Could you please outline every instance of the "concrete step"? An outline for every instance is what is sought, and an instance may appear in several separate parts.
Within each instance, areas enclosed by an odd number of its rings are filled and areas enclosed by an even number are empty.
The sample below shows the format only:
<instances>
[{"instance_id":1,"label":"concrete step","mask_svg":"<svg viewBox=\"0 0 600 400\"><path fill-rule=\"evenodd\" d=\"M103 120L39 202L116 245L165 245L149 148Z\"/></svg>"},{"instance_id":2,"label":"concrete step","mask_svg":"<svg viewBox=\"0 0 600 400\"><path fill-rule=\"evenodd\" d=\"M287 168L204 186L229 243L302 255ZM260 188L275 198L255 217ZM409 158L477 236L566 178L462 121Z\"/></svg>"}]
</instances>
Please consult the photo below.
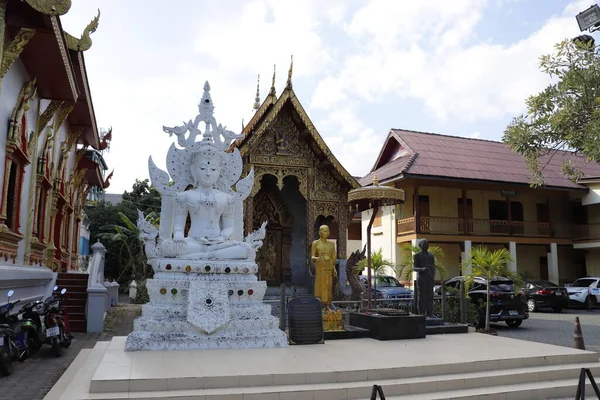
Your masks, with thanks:
<instances>
[{"instance_id":1,"label":"concrete step","mask_svg":"<svg viewBox=\"0 0 600 400\"><path fill-rule=\"evenodd\" d=\"M511 400L516 399L539 400L547 400L561 398L575 399L578 383L578 379L565 379L550 382L533 382L490 387L451 391L436 393L425 393L416 395L394 396L386 396L386 400L476 400ZM594 393L591 384L586 383L586 393Z\"/></svg>"},{"instance_id":2,"label":"concrete step","mask_svg":"<svg viewBox=\"0 0 600 400\"><path fill-rule=\"evenodd\" d=\"M101 341L96 343L93 349L83 349L77 356L50 391L46 395L43 400L71 400L80 398L78 393L87 393L89 390L89 382L105 354L110 344L108 341Z\"/></svg>"},{"instance_id":3,"label":"concrete step","mask_svg":"<svg viewBox=\"0 0 600 400\"><path fill-rule=\"evenodd\" d=\"M549 366L534 368L518 368L510 370L500 370L462 374L452 374L402 379L386 379L378 381L360 381L262 386L201 389L174 389L166 382L140 382L129 386L129 391L105 393L90 393L90 399L101 399L164 398L217 400L225 398L230 399L259 399L263 400L276 399L369 399L374 383L382 386L386 399L501 399L505 400L514 398L543 399L560 396L574 395L578 382L577 377L581 368L590 368L594 374L600 373L600 363L592 364L576 364L561 366Z\"/></svg>"}]
</instances>

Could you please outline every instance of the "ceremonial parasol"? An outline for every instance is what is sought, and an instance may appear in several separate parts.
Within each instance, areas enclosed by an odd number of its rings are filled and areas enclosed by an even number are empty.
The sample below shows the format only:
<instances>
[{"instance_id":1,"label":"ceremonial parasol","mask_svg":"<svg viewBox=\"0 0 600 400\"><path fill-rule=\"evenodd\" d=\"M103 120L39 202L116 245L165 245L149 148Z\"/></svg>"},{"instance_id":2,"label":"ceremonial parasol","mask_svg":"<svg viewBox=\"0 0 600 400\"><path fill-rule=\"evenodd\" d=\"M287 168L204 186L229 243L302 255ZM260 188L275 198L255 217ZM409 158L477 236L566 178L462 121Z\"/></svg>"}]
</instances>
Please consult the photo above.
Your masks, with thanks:
<instances>
[{"instance_id":1,"label":"ceremonial parasol","mask_svg":"<svg viewBox=\"0 0 600 400\"><path fill-rule=\"evenodd\" d=\"M348 194L348 201L351 209L354 208L358 213L372 208L373 210L367 229L367 259L368 281L367 285L368 291L368 307L371 308L371 280L372 276L371 269L371 229L375 218L378 212L380 207L398 204L404 202L405 196L404 191L390 186L380 186L376 175L371 185L351 190Z\"/></svg>"}]
</instances>

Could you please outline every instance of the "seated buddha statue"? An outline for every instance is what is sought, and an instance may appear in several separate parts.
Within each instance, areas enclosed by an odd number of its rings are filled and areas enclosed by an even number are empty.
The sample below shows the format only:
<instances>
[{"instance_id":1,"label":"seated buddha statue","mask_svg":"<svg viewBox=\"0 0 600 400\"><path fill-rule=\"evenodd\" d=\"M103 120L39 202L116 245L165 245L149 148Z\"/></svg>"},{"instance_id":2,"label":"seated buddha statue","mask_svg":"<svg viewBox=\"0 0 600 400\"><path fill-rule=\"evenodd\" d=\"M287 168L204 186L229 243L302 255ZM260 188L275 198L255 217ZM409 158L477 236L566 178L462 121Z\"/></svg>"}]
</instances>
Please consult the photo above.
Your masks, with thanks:
<instances>
[{"instance_id":1,"label":"seated buddha statue","mask_svg":"<svg viewBox=\"0 0 600 400\"><path fill-rule=\"evenodd\" d=\"M229 240L234 230L234 196L214 188L222 170L222 151L211 143L206 142L191 156L191 173L193 180L193 189L177 193L174 218L172 243L176 257L195 259L230 259L244 260L253 259L255 252L249 243ZM184 231L188 214L192 223L186 238Z\"/></svg>"}]
</instances>

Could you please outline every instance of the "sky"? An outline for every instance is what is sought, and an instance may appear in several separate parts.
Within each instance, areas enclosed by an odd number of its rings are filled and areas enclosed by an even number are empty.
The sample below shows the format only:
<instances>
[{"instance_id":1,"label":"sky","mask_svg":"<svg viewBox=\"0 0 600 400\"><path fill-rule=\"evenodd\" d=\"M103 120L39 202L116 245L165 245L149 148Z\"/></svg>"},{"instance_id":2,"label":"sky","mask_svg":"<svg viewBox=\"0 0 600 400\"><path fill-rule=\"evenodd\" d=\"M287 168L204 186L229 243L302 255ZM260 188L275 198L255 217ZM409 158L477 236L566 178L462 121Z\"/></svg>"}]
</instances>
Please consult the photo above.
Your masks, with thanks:
<instances>
[{"instance_id":1,"label":"sky","mask_svg":"<svg viewBox=\"0 0 600 400\"><path fill-rule=\"evenodd\" d=\"M261 103L269 91L275 64L277 94L285 87L290 59L293 54L293 89L314 124L338 160L354 177L368 174L391 127L500 141L507 125L516 116L525 112L525 98L541 91L551 80L539 70L539 57L552 52L556 43L580 35L575 15L595 3L591 0L417 0L301 0L293 2L285 0L173 0L159 4L145 0L74 0L69 13L61 17L64 30L77 37L101 9L99 28L92 36L93 45L84 55L98 127L113 128L113 142L104 156L114 175L107 193L129 191L136 179L149 179L147 163L149 155L163 169L167 150L174 139L162 131L162 126L176 126L195 117L206 79L210 82L217 122L238 133L251 116L259 73Z\"/></svg>"}]
</instances>

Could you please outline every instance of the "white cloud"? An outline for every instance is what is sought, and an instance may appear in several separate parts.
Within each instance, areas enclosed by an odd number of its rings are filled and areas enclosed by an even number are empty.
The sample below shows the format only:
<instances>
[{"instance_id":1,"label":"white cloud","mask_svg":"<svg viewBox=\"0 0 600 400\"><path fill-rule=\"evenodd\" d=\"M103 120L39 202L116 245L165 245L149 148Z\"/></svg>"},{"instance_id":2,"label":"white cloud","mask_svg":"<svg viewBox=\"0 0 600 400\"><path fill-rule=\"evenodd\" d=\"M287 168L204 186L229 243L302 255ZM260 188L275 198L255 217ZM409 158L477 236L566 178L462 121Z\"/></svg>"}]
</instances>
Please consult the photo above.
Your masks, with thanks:
<instances>
[{"instance_id":1,"label":"white cloud","mask_svg":"<svg viewBox=\"0 0 600 400\"><path fill-rule=\"evenodd\" d=\"M73 2L72 10L62 18L63 25L71 34L79 34L99 8L103 9L99 29L93 36L93 46L85 55L97 119L100 126L114 126L114 140L106 161L116 170L110 192L119 192L130 188L135 178L147 178L147 157L151 154L159 166L164 165L164 157L172 139L162 132L162 125L175 125L194 117L204 81L210 80L218 121L238 131L243 117L248 121L254 99L256 74L261 73L261 93L263 98L270 86L273 63L277 64L277 87L280 91L286 78L290 54L294 54L294 80L296 92L307 91L301 100L338 159L353 175L366 174L379 150L384 132L375 132L363 110L368 103L375 103L385 110L394 110L395 103L407 98L423 107L435 118L456 123L496 119L521 112L524 98L540 89L547 81L537 68L539 54L551 51L554 42L578 34L574 15L589 6L589 0L569 5L563 15L552 18L530 36L512 44L481 42L476 30L491 5L515 4L513 0L399 1L372 0L365 2L339 0L290 2L279 0L233 0L228 3L204 1L182 0L161 8L147 7L146 1L89 0ZM391 111L388 125L400 127L401 123Z\"/></svg>"}]
</instances>

